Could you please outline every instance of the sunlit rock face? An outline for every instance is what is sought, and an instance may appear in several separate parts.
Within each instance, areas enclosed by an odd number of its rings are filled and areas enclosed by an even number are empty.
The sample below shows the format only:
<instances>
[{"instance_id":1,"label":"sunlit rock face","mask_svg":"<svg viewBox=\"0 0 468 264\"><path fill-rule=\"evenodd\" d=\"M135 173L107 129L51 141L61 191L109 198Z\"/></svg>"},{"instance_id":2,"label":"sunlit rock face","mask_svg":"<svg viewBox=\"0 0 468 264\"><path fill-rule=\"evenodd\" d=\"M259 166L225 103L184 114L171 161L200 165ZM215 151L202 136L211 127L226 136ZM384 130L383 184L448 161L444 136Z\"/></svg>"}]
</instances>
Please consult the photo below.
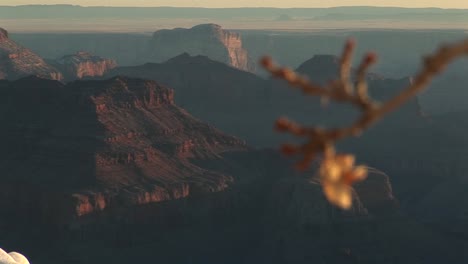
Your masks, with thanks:
<instances>
[{"instance_id":1,"label":"sunlit rock face","mask_svg":"<svg viewBox=\"0 0 468 264\"><path fill-rule=\"evenodd\" d=\"M255 63L250 59L247 51L243 48L240 34L231 32L223 29L219 25L213 24L202 24L189 29L178 28L170 30L160 30L154 33L151 43L150 52L150 57L153 62L162 62L185 52L191 55L204 55L214 60L222 62L245 71L255 71Z\"/></svg>"},{"instance_id":2,"label":"sunlit rock face","mask_svg":"<svg viewBox=\"0 0 468 264\"><path fill-rule=\"evenodd\" d=\"M67 80L71 80L103 76L106 73L117 66L117 64L115 60L103 58L99 56L92 55L91 53L81 51L76 53L72 55L66 55L59 59L52 62L52 64L63 72L64 76Z\"/></svg>"},{"instance_id":3,"label":"sunlit rock face","mask_svg":"<svg viewBox=\"0 0 468 264\"><path fill-rule=\"evenodd\" d=\"M15 42L8 38L8 32L0 27L0 79L8 79L12 80L31 75L37 76L43 78L57 80L62 80L63 76L60 71L48 64L40 57L28 49L21 46Z\"/></svg>"}]
</instances>

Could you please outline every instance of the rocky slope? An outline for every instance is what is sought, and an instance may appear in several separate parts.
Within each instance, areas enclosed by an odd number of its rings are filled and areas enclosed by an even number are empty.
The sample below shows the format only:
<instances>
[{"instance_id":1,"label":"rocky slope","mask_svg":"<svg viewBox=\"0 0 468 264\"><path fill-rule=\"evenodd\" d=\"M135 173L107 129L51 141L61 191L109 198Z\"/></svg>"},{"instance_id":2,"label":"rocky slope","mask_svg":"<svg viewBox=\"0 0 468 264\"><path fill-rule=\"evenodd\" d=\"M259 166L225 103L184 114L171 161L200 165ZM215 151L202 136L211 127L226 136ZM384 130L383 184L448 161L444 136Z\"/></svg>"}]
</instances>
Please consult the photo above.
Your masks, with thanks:
<instances>
[{"instance_id":1,"label":"rocky slope","mask_svg":"<svg viewBox=\"0 0 468 264\"><path fill-rule=\"evenodd\" d=\"M117 66L117 64L115 60L103 58L102 57L93 55L87 52L80 51L72 55L67 55L50 63L53 65L63 73L66 80L73 80L94 77L98 77L102 76L109 71Z\"/></svg>"},{"instance_id":2,"label":"rocky slope","mask_svg":"<svg viewBox=\"0 0 468 264\"><path fill-rule=\"evenodd\" d=\"M63 77L60 71L48 64L40 57L28 49L21 46L10 39L6 30L0 28L0 79L9 79L13 80L30 75L57 80L62 80Z\"/></svg>"},{"instance_id":3,"label":"rocky slope","mask_svg":"<svg viewBox=\"0 0 468 264\"><path fill-rule=\"evenodd\" d=\"M185 52L191 55L204 55L214 60L222 62L242 70L255 72L255 63L250 59L247 51L242 46L242 40L240 35L223 29L219 25L213 24L202 24L188 29L178 28L170 30L161 30L154 33L151 41L150 54L150 59L155 62L162 62L180 54Z\"/></svg>"},{"instance_id":4,"label":"rocky slope","mask_svg":"<svg viewBox=\"0 0 468 264\"><path fill-rule=\"evenodd\" d=\"M154 82L124 78L116 78L105 81L74 82L66 86L57 82L32 78L3 83L0 118L6 128L1 132L4 149L0 169L10 172L2 176L2 193L8 201L14 200L31 210L43 209L42 216L58 215L65 218L70 218L109 208L182 198L194 194L224 190L233 180L233 176L199 167L192 163L190 159L211 160L219 159L218 153L233 150L242 150L246 147L240 139L225 135L216 129L195 119L173 103L173 91ZM24 193L26 197L17 197L17 193Z\"/></svg>"}]
</instances>

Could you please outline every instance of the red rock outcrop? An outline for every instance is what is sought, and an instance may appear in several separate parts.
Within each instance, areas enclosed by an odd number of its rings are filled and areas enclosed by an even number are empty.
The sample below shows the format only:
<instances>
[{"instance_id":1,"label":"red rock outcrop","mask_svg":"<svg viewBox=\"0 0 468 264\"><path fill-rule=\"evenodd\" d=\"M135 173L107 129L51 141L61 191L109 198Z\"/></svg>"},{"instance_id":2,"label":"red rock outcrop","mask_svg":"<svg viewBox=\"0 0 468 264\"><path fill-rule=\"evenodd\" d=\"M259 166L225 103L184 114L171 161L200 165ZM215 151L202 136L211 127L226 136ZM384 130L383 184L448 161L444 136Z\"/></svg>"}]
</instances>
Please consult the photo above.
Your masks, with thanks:
<instances>
[{"instance_id":1,"label":"red rock outcrop","mask_svg":"<svg viewBox=\"0 0 468 264\"><path fill-rule=\"evenodd\" d=\"M68 219L107 209L181 198L196 194L219 191L224 189L234 180L231 175L197 166L191 160L220 160L219 153L231 150L245 150L244 141L224 134L218 130L193 118L184 110L175 105L173 90L163 87L152 81L117 77L106 81L77 81L66 85L53 81L27 78L12 82L3 82L0 116L1 122L5 125L0 137L4 146L1 168L10 171L1 177L2 185L9 189L24 189L25 197L18 198L15 193L5 192L6 200L29 204L27 208L43 208L44 215L51 215L49 208L64 219ZM29 196L41 192L42 200ZM29 186L34 186L35 192L26 191Z\"/></svg>"},{"instance_id":2,"label":"red rock outcrop","mask_svg":"<svg viewBox=\"0 0 468 264\"><path fill-rule=\"evenodd\" d=\"M102 57L93 55L87 52L80 51L75 54L63 56L63 57L53 62L53 65L62 71L64 75L67 80L71 80L82 79L88 77L98 77L102 76L110 70L116 67L117 65L116 61L111 59L102 58Z\"/></svg>"},{"instance_id":3,"label":"red rock outcrop","mask_svg":"<svg viewBox=\"0 0 468 264\"><path fill-rule=\"evenodd\" d=\"M21 46L15 42L8 38L8 32L0 27L0 79L12 79L12 80L31 75L34 75L42 78L46 78L56 80L62 80L63 76L60 71L48 64L40 57L28 49Z\"/></svg>"},{"instance_id":4,"label":"red rock outcrop","mask_svg":"<svg viewBox=\"0 0 468 264\"><path fill-rule=\"evenodd\" d=\"M151 45L151 59L155 62L162 62L185 52L191 55L204 55L214 60L222 62L242 70L255 72L255 63L250 59L247 51L243 48L240 34L224 30L221 26L214 24L203 24L187 29L178 28L171 30L161 30L154 33Z\"/></svg>"}]
</instances>

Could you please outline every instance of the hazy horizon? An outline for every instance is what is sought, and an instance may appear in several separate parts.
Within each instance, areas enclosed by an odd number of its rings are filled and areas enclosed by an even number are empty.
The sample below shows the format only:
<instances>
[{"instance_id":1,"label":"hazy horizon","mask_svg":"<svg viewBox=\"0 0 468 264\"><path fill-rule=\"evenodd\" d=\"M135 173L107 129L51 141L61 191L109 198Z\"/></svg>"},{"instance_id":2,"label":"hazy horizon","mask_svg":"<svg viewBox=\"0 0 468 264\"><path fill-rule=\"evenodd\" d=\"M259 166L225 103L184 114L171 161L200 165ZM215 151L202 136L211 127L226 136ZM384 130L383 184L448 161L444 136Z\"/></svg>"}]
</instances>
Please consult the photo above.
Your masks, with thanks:
<instances>
[{"instance_id":1,"label":"hazy horizon","mask_svg":"<svg viewBox=\"0 0 468 264\"><path fill-rule=\"evenodd\" d=\"M180 7L194 7L217 8L250 7L264 7L287 8L321 8L347 6L364 6L387 7L420 8L433 8L456 9L463 9L468 8L468 2L457 0L449 0L442 2L438 0L420 0L408 1L396 0L392 1L388 0L380 0L377 4L375 0L332 0L325 3L321 1L299 0L286 2L282 0L273 0L269 1L257 0L239 0L234 2L220 3L225 1L203 0L160 0L156 1L138 0L117 0L109 1L105 4L89 0L62 1L50 0L35 1L27 0L0 0L0 5L10 6L33 5L54 5L61 4L87 6L146 7L159 7L163 6Z\"/></svg>"}]
</instances>

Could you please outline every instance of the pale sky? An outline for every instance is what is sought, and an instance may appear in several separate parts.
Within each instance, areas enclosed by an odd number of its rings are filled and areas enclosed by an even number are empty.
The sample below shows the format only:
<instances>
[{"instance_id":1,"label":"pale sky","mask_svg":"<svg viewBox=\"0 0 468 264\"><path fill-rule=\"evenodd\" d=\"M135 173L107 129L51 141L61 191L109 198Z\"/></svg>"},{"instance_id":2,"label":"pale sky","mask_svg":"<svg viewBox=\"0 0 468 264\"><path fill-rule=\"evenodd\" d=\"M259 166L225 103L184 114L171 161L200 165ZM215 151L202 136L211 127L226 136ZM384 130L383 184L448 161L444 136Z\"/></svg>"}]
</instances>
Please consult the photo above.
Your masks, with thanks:
<instances>
[{"instance_id":1,"label":"pale sky","mask_svg":"<svg viewBox=\"0 0 468 264\"><path fill-rule=\"evenodd\" d=\"M70 4L86 6L168 6L201 7L281 7L285 8L292 7L321 7L344 6L388 6L411 7L429 7L452 8L468 8L468 0L0 0L0 5L15 5L38 4Z\"/></svg>"}]
</instances>

